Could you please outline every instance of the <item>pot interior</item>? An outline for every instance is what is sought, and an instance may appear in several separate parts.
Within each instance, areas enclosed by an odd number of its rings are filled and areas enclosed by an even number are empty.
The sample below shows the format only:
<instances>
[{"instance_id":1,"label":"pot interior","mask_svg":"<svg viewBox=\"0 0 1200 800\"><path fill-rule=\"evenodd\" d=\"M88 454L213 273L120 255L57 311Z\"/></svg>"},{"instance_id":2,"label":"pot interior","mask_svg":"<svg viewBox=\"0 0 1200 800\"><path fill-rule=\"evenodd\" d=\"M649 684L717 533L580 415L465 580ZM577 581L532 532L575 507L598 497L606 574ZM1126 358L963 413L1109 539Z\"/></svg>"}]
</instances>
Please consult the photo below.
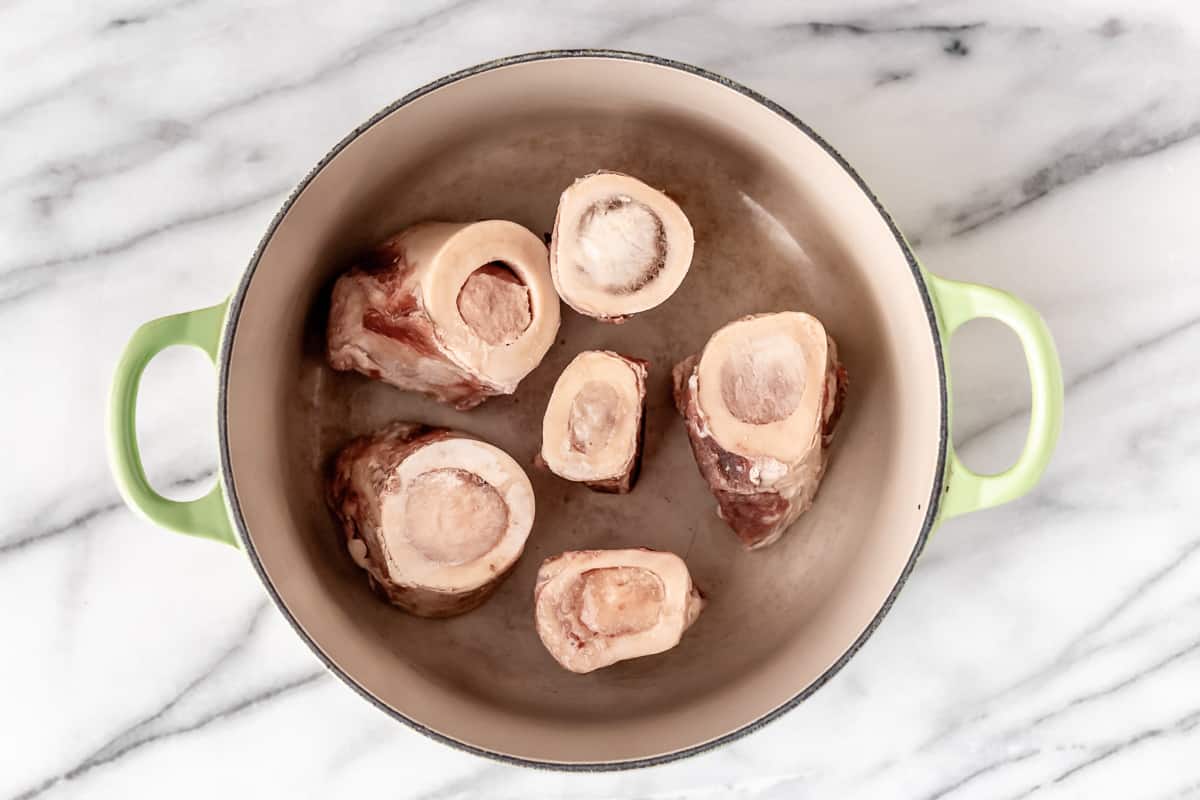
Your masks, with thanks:
<instances>
[{"instance_id":1,"label":"pot interior","mask_svg":"<svg viewBox=\"0 0 1200 800\"><path fill-rule=\"evenodd\" d=\"M879 212L831 155L794 125L748 96L701 76L641 61L590 57L511 64L447 84L391 112L351 142L310 181L275 229L250 277L234 328L224 399L228 473L253 551L287 611L336 668L391 709L447 737L497 753L549 762L598 763L655 757L711 741L757 720L801 693L843 657L884 606L916 548L938 467L942 395L930 322L912 269ZM575 178L601 168L627 172L665 190L680 203L696 230L696 252L690 275L670 301L619 326L600 324L564 308L559 343L514 394L463 414L355 375L333 372L322 359L329 284L359 251L413 222L510 218L541 234L552 228L558 194ZM608 348L652 362L643 475L631 496L602 495L529 467L537 498L537 520L522 561L490 601L474 613L441 622L418 619L385 605L346 555L322 496L324 467L339 445L396 418L457 427L492 442L529 466L539 447L541 416L556 376L575 354L589 348ZM830 465L814 508L778 544L757 553L744 553L714 512L715 504L697 471L668 389L671 365L701 348L715 328L746 313L786 309L807 310L822 319L836 340L852 381ZM566 549L630 547L666 549L683 555L710 604L676 649L585 675L568 674L545 652L533 628L531 597L539 562Z\"/></svg>"}]
</instances>

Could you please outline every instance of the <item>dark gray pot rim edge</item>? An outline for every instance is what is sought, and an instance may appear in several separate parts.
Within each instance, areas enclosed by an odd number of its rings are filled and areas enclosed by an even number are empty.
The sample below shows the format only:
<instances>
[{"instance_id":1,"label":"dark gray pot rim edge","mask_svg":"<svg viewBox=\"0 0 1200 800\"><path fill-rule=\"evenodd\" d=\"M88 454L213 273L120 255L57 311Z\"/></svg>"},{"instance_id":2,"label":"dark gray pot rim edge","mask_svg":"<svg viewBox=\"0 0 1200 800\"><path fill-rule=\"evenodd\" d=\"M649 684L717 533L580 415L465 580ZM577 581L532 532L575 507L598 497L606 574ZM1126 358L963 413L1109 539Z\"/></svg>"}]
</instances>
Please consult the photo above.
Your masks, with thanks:
<instances>
[{"instance_id":1,"label":"dark gray pot rim edge","mask_svg":"<svg viewBox=\"0 0 1200 800\"><path fill-rule=\"evenodd\" d=\"M328 670L377 708L430 738L460 750L511 765L571 772L594 772L622 770L662 765L711 750L754 732L788 712L820 689L856 654L887 614L915 565L936 522L944 477L948 440L948 395L944 360L936 313L915 256L887 211L849 163L817 133L785 109L759 93L714 72L670 59L634 52L603 49L569 49L532 52L496 59L449 74L399 98L356 128L327 153L290 194L261 239L231 299L221 341L218 374L218 423L221 480L238 536L269 596L296 632ZM941 406L938 462L921 531L902 573L875 617L849 648L835 663L796 696L759 718L717 738L670 753L647 758L605 762L562 763L521 758L467 744L432 729L388 706L335 664L301 626L273 586L249 536L234 483L228 443L227 392L231 351L243 300L268 243L298 197L326 165L361 134L394 111L435 90L468 77L502 67L529 62L580 57L607 58L642 62L671 68L713 81L748 97L794 125L830 155L868 197L889 228L906 259L925 308L937 360Z\"/></svg>"}]
</instances>

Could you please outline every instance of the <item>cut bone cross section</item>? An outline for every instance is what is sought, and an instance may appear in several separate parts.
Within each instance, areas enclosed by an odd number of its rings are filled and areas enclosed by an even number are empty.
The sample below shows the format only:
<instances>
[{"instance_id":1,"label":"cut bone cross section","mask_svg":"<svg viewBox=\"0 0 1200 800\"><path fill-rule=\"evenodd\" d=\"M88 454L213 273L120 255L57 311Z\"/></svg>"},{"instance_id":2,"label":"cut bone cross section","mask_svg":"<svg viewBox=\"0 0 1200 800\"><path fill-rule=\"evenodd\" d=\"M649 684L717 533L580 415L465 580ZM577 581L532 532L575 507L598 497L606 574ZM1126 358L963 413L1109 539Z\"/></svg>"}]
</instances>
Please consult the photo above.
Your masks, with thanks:
<instances>
[{"instance_id":1,"label":"cut bone cross section","mask_svg":"<svg viewBox=\"0 0 1200 800\"><path fill-rule=\"evenodd\" d=\"M696 620L705 602L693 583L685 562L675 554L644 549L570 551L544 561L539 570L534 595L536 629L548 652L567 670L583 674L625 660L662 652L677 645L684 631Z\"/></svg>"},{"instance_id":2,"label":"cut bone cross section","mask_svg":"<svg viewBox=\"0 0 1200 800\"><path fill-rule=\"evenodd\" d=\"M372 585L394 604L414 614L429 617L444 617L464 613L482 604L521 556L534 519L535 501L529 478L514 460L498 448L450 430L398 421L370 436L354 439L336 457L328 491L330 505L342 526L351 558L367 572Z\"/></svg>"},{"instance_id":3,"label":"cut bone cross section","mask_svg":"<svg viewBox=\"0 0 1200 800\"><path fill-rule=\"evenodd\" d=\"M380 244L364 261L337 280L333 291L327 338L329 363L337 370L354 370L403 389L421 392L461 409L470 409L491 396L513 393L521 380L538 365L553 343L559 327L559 302L550 277L546 247L536 235L516 223L494 220L468 224L420 223Z\"/></svg>"},{"instance_id":4,"label":"cut bone cross section","mask_svg":"<svg viewBox=\"0 0 1200 800\"><path fill-rule=\"evenodd\" d=\"M640 465L645 416L647 362L608 351L585 351L576 356L559 377L552 392L543 421L540 462L556 474L568 480L580 482L597 491L623 494L630 491L637 478Z\"/></svg>"},{"instance_id":5,"label":"cut bone cross section","mask_svg":"<svg viewBox=\"0 0 1200 800\"><path fill-rule=\"evenodd\" d=\"M693 254L694 240L692 227L681 209L670 197L625 174L598 172L579 179L561 194L550 249L550 267L555 287L564 301L578 312L604 321L619 322L627 317L658 306L674 293L688 273Z\"/></svg>"},{"instance_id":6,"label":"cut bone cross section","mask_svg":"<svg viewBox=\"0 0 1200 800\"><path fill-rule=\"evenodd\" d=\"M817 319L800 311L749 316L720 328L710 339L702 353L676 365L673 374L676 407L684 418L697 466L718 501L718 515L727 522L747 549L755 549L773 543L811 506L828 462L827 451L846 395L847 375L837 358L836 345Z\"/></svg>"}]
</instances>

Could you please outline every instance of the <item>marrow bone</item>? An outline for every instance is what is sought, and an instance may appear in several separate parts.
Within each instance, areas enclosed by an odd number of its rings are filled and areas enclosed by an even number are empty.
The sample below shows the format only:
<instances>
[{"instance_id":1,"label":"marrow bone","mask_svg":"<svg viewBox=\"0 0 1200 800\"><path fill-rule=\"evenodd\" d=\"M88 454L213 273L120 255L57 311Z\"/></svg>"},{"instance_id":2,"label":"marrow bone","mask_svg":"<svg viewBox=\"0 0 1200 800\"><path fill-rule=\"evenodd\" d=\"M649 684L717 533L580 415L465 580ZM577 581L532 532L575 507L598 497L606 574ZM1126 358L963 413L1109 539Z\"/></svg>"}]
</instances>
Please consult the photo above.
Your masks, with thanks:
<instances>
[{"instance_id":1,"label":"marrow bone","mask_svg":"<svg viewBox=\"0 0 1200 800\"><path fill-rule=\"evenodd\" d=\"M335 283L327 331L328 360L336 370L353 370L405 390L420 392L465 411L493 396L513 393L520 381L539 364L558 334L560 305L550 277L546 247L535 234L511 221L491 220L467 224L430 222L414 225L382 243Z\"/></svg>"},{"instance_id":2,"label":"marrow bone","mask_svg":"<svg viewBox=\"0 0 1200 800\"><path fill-rule=\"evenodd\" d=\"M367 573L372 586L394 604L419 616L442 617L464 613L483 603L520 557L533 523L535 507L532 485L516 461L494 446L447 429L398 421L371 435L353 440L341 450L334 462L327 493L329 504L340 523L351 559Z\"/></svg>"},{"instance_id":3,"label":"marrow bone","mask_svg":"<svg viewBox=\"0 0 1200 800\"><path fill-rule=\"evenodd\" d=\"M749 316L731 323L714 333L702 352L679 363L672 372L676 406L683 417L698 467L718 502L718 511L747 549L757 549L775 542L812 504L828 462L828 448L846 396L847 376L837 357L837 346L817 319L800 311Z\"/></svg>"},{"instance_id":4,"label":"marrow bone","mask_svg":"<svg viewBox=\"0 0 1200 800\"><path fill-rule=\"evenodd\" d=\"M607 322L620 322L629 316L658 306L676 291L690 268L694 246L693 228L678 204L667 195L628 175L602 171L580 178L561 194L550 246L550 268L554 284L562 299L578 312Z\"/></svg>"},{"instance_id":5,"label":"marrow bone","mask_svg":"<svg viewBox=\"0 0 1200 800\"><path fill-rule=\"evenodd\" d=\"M644 549L570 551L545 561L539 570L534 595L536 629L545 647L560 665L573 672L585 673L625 660L662 652L676 646L685 630L693 624L704 606L702 595L693 584L685 562L674 554Z\"/></svg>"},{"instance_id":6,"label":"marrow bone","mask_svg":"<svg viewBox=\"0 0 1200 800\"><path fill-rule=\"evenodd\" d=\"M561 477L580 482L597 491L624 493L630 491L637 478L640 465L645 417L647 362L610 351L584 351L574 358L559 377L551 394L543 420L542 441L539 462Z\"/></svg>"}]
</instances>

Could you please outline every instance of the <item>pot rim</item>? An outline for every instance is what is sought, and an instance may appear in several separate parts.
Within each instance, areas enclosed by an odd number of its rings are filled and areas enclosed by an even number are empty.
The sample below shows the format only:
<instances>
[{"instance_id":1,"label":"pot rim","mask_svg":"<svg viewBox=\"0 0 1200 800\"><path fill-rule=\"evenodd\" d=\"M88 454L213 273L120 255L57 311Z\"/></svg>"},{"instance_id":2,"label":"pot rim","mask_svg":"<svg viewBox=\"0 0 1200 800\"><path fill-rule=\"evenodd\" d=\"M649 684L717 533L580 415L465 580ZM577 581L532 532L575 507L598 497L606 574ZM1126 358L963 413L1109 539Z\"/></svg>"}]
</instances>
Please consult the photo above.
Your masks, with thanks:
<instances>
[{"instance_id":1,"label":"pot rim","mask_svg":"<svg viewBox=\"0 0 1200 800\"><path fill-rule=\"evenodd\" d=\"M833 678L868 640L887 614L912 571L938 520L948 453L948 383L938 317L920 265L889 213L846 159L823 138L789 111L761 94L720 74L680 61L632 51L581 48L534 51L495 59L445 75L393 101L345 136L298 183L270 223L230 299L221 339L218 363L218 442L220 453L220 481L224 491L229 516L241 544L272 601L296 633L328 670L376 708L428 737L453 748L506 764L567 772L605 772L657 766L703 753L751 734L795 708ZM340 668L305 631L274 587L248 533L233 480L228 438L227 393L232 347L244 298L260 261L275 232L302 192L337 155L381 120L420 97L474 75L513 65L573 58L597 58L638 62L672 69L718 83L769 109L805 134L833 158L871 202L888 227L907 262L925 310L937 362L940 408L937 466L921 529L902 572L875 616L845 652L812 683L773 710L721 736L675 751L651 757L599 762L554 762L515 756L479 747L443 734L389 706Z\"/></svg>"}]
</instances>

